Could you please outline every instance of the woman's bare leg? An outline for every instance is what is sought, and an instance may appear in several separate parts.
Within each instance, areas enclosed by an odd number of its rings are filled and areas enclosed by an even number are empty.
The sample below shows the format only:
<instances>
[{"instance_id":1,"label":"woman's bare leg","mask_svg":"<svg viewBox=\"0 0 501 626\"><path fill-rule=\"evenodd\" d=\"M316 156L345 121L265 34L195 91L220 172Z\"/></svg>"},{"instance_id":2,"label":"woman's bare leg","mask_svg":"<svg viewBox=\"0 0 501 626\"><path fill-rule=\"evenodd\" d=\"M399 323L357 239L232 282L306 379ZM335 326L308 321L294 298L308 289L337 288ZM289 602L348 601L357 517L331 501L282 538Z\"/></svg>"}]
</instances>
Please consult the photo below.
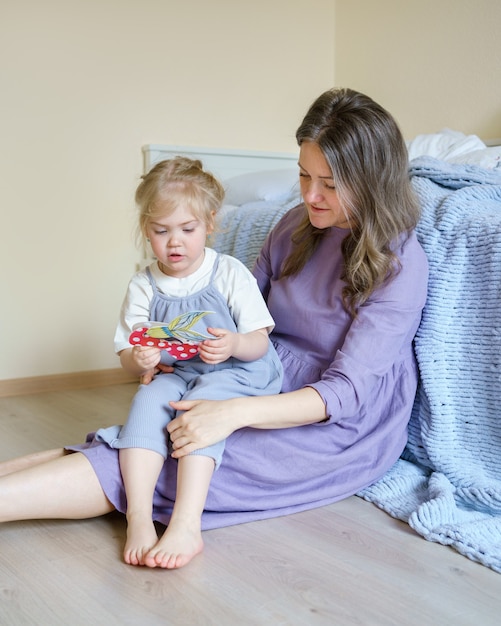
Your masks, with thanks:
<instances>
[{"instance_id":1,"label":"woman's bare leg","mask_svg":"<svg viewBox=\"0 0 501 626\"><path fill-rule=\"evenodd\" d=\"M50 451L42 456L43 462L29 464L28 458L33 461L34 456L24 457L24 469L8 473L0 477L0 522L32 519L81 519L95 517L111 512L114 508L105 495L91 464L83 454L79 453L66 454L62 451ZM20 460L14 460L19 464Z\"/></svg>"},{"instance_id":2,"label":"woman's bare leg","mask_svg":"<svg viewBox=\"0 0 501 626\"><path fill-rule=\"evenodd\" d=\"M158 542L147 554L144 559L144 564L150 567L159 567L169 569L179 568L185 565L195 556L203 550L203 543L201 531L201 518L211 480L215 467L214 458L200 455L188 455L180 459L178 463L177 493L172 515L165 533Z\"/></svg>"},{"instance_id":3,"label":"woman's bare leg","mask_svg":"<svg viewBox=\"0 0 501 626\"><path fill-rule=\"evenodd\" d=\"M124 559L126 563L133 565L144 565L144 557L158 541L157 535L153 520L153 496L156 484L165 459L158 453L149 449L137 448L124 448L119 450L120 467L127 497L127 538L124 550Z\"/></svg>"},{"instance_id":4,"label":"woman's bare leg","mask_svg":"<svg viewBox=\"0 0 501 626\"><path fill-rule=\"evenodd\" d=\"M30 467L61 457L68 453L62 448L58 448L34 453L0 462L0 477Z\"/></svg>"}]
</instances>

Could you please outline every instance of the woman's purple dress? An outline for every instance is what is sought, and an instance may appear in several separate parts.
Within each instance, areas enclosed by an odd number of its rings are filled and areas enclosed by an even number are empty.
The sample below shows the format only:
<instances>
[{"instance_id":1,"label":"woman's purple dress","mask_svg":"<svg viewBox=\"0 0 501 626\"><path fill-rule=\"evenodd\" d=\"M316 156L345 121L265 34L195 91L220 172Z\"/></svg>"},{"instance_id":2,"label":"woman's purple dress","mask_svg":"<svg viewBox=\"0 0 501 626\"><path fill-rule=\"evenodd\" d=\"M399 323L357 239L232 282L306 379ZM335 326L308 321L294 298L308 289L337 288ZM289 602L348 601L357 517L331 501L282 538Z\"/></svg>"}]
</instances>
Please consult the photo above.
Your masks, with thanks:
<instances>
[{"instance_id":1,"label":"woman's purple dress","mask_svg":"<svg viewBox=\"0 0 501 626\"><path fill-rule=\"evenodd\" d=\"M228 438L221 466L213 476L202 521L206 529L283 515L328 504L349 496L378 480L400 456L407 440L407 429L416 389L418 375L412 344L426 298L428 271L426 257L415 236L408 238L396 252L401 262L401 271L390 283L377 290L360 309L357 319L352 321L341 302L343 260L340 247L347 230L331 228L301 274L285 280L276 279L282 262L291 248L291 234L303 215L304 207L300 206L286 214L268 237L254 271L276 323L272 338L284 366L284 392L310 385L324 398L328 419L322 423L286 429L272 430L246 428L236 431ZM90 438L86 444L67 448L83 452L91 463L108 498L119 511L127 510L117 451ZM175 495L176 461L168 457L158 482L154 503L154 519L167 524Z\"/></svg>"}]
</instances>

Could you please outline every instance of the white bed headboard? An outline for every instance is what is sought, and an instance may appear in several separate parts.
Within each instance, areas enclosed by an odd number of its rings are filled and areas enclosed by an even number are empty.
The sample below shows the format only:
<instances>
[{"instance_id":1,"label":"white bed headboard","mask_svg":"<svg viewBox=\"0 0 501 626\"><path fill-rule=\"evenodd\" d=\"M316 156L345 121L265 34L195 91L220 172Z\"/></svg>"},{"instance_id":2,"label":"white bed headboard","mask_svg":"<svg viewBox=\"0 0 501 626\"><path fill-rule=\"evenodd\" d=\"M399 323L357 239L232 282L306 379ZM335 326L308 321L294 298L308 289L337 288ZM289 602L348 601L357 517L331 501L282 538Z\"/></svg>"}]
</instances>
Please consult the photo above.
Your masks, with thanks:
<instances>
[{"instance_id":1,"label":"white bed headboard","mask_svg":"<svg viewBox=\"0 0 501 626\"><path fill-rule=\"evenodd\" d=\"M251 151L226 149L193 147L191 146L171 145L147 144L142 147L145 173L149 171L153 165L162 160L172 158L176 156L186 156L193 159L200 159L207 170L223 181L238 175L258 171L288 169L297 166L298 154L291 153Z\"/></svg>"}]
</instances>

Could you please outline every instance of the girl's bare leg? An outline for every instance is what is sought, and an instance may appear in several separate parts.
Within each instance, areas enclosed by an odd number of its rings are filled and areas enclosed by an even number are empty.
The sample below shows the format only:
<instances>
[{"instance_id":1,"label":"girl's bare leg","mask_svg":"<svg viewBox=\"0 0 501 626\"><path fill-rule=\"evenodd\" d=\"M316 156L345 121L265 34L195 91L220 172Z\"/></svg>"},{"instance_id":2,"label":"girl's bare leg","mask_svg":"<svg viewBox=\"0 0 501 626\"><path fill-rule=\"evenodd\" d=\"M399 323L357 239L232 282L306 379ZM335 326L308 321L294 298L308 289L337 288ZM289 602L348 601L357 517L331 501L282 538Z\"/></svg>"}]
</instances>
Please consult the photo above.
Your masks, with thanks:
<instances>
[{"instance_id":1,"label":"girl's bare leg","mask_svg":"<svg viewBox=\"0 0 501 626\"><path fill-rule=\"evenodd\" d=\"M144 564L150 567L160 567L168 569L178 568L184 566L195 556L203 550L203 543L201 531L201 517L215 465L214 460L210 457L199 455L188 455L180 459L178 463L177 493L172 515L168 526L164 534L158 542L147 554L144 559Z\"/></svg>"},{"instance_id":2,"label":"girl's bare leg","mask_svg":"<svg viewBox=\"0 0 501 626\"><path fill-rule=\"evenodd\" d=\"M0 522L32 519L81 519L95 517L111 512L114 508L105 495L91 464L82 453L65 454L63 450L57 451L53 450L41 455L33 455L2 464L5 469L9 469L9 462L11 471L0 477ZM25 466L21 469L12 469L21 465Z\"/></svg>"},{"instance_id":3,"label":"girl's bare leg","mask_svg":"<svg viewBox=\"0 0 501 626\"><path fill-rule=\"evenodd\" d=\"M144 557L158 541L157 535L152 516L152 507L154 490L165 459L158 453L151 450L139 448L125 448L119 450L120 465L127 498L127 538L124 550L124 561L132 565L144 565Z\"/></svg>"}]
</instances>

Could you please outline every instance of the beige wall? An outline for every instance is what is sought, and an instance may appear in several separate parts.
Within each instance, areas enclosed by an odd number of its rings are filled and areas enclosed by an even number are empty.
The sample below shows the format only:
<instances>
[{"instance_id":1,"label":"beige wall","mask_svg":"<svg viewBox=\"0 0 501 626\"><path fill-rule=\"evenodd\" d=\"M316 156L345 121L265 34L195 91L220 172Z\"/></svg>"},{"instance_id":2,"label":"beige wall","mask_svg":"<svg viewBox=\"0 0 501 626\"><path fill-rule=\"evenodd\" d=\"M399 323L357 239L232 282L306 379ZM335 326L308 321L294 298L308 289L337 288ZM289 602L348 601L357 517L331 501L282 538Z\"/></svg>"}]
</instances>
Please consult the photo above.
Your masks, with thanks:
<instances>
[{"instance_id":1,"label":"beige wall","mask_svg":"<svg viewBox=\"0 0 501 626\"><path fill-rule=\"evenodd\" d=\"M134 207L131 199L141 171L141 144L171 143L282 151L294 150L294 131L310 101L333 84L352 86L372 95L397 116L407 137L447 126L485 137L501 137L501 85L498 66L501 50L496 30L501 22L501 3L497 0L314 0L302 4L285 0L255 0L251 3L232 0L73 0L4 0L0 7L0 75L2 98L0 121L0 182L1 220L0 237L1 333L0 380L39 375L118 367L111 342L121 300L138 255L133 245Z\"/></svg>"},{"instance_id":2,"label":"beige wall","mask_svg":"<svg viewBox=\"0 0 501 626\"><path fill-rule=\"evenodd\" d=\"M406 137L410 138L420 133L436 132L445 127L476 134L483 138L501 138L501 88L500 71L501 49L501 2L497 0L337 0L335 40L336 62L335 68L336 82L364 91L392 111L398 119Z\"/></svg>"},{"instance_id":3,"label":"beige wall","mask_svg":"<svg viewBox=\"0 0 501 626\"><path fill-rule=\"evenodd\" d=\"M1 240L0 379L119 367L112 340L121 301L138 256L133 243L134 210L132 196L142 168L141 145L148 143L172 143L283 151L294 150L294 131L307 106L316 95L334 83L334 5L332 0L309 0L308 9L322 17L313 24L323 54L305 33L303 4L280 0L255 0L251 3L228 0L73 0L4 0L0 7L1 148L0 153Z\"/></svg>"}]
</instances>

